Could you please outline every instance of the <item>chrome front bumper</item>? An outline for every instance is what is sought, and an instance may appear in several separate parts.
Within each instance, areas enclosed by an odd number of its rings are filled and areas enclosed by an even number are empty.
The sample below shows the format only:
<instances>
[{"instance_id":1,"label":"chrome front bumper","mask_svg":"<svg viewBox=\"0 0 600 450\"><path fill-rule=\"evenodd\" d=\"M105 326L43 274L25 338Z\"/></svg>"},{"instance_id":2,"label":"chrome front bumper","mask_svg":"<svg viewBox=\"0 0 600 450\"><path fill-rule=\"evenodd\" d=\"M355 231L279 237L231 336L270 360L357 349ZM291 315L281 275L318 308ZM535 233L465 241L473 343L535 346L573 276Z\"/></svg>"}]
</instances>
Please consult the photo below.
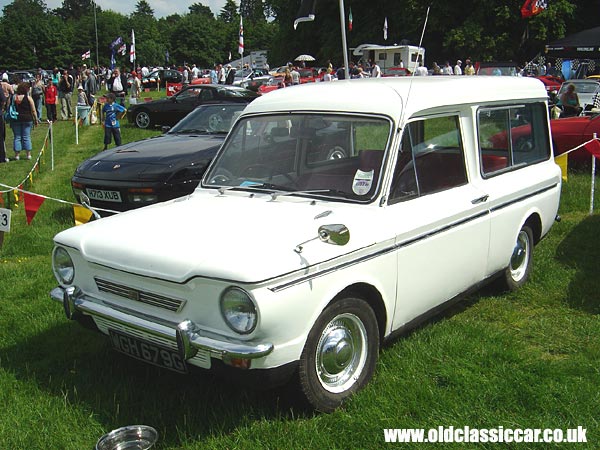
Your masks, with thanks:
<instances>
[{"instance_id":1,"label":"chrome front bumper","mask_svg":"<svg viewBox=\"0 0 600 450\"><path fill-rule=\"evenodd\" d=\"M186 360L194 357L199 349L221 358L231 358L254 359L266 356L272 352L274 347L271 343L252 345L245 342L205 331L188 319L178 323L167 322L156 318L142 317L131 310L118 310L113 307L101 304L100 300L94 301L90 297L73 287L66 288L56 287L49 293L52 299L62 303L67 318L74 321L79 315L84 314L98 317L142 331L175 342L182 358Z\"/></svg>"}]
</instances>

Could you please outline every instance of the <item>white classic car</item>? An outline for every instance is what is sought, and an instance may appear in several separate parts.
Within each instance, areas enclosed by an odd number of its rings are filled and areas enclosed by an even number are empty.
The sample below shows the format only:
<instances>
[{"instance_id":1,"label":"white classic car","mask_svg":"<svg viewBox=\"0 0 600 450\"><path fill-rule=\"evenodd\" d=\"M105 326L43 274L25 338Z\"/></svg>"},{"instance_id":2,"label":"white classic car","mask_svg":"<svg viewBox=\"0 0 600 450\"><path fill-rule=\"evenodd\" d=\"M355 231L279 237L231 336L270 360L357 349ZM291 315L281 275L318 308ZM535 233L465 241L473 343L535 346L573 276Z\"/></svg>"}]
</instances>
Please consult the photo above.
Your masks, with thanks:
<instances>
[{"instance_id":1,"label":"white classic car","mask_svg":"<svg viewBox=\"0 0 600 450\"><path fill-rule=\"evenodd\" d=\"M62 304L68 318L92 325L107 336L116 349L138 359L184 373L191 365L275 384L294 377L308 402L319 411L333 411L373 375L381 342L424 319L483 283L498 278L507 289L516 289L529 278L534 245L548 233L557 215L561 185L560 171L552 159L545 88L537 79L504 77L409 77L317 83L277 91L253 101L243 112L193 195L109 217L61 232L54 238L53 271L60 285L50 295Z\"/></svg>"}]
</instances>

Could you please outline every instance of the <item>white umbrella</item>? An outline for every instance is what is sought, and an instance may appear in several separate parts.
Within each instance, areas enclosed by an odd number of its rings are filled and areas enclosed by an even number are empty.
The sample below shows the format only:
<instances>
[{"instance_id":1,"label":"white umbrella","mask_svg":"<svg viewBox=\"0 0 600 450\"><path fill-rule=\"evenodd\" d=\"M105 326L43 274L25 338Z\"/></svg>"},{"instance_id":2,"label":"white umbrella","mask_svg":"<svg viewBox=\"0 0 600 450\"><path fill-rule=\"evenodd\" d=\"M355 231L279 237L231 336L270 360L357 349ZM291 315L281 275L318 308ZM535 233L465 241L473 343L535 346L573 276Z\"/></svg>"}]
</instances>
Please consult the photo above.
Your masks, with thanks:
<instances>
[{"instance_id":1,"label":"white umbrella","mask_svg":"<svg viewBox=\"0 0 600 450\"><path fill-rule=\"evenodd\" d=\"M295 57L295 61L306 61L310 62L311 61L315 61L315 58L310 55L306 54L301 54L303 55L299 55L296 59Z\"/></svg>"}]
</instances>

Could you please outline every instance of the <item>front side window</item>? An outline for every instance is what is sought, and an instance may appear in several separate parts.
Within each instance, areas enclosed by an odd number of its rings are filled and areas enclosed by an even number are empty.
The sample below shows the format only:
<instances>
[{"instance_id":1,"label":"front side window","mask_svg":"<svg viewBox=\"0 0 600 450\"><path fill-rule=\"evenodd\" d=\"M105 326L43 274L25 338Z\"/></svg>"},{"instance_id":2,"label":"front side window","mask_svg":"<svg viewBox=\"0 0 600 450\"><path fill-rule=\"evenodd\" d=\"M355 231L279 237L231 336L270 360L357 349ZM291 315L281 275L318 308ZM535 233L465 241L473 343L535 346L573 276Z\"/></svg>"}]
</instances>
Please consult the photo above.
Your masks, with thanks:
<instances>
[{"instance_id":1,"label":"front side window","mask_svg":"<svg viewBox=\"0 0 600 450\"><path fill-rule=\"evenodd\" d=\"M231 133L220 153L202 182L205 187L219 187L231 189L261 190L332 197L342 200L357 201L371 201L378 191L387 145L390 138L391 123L388 119L345 115L303 114L279 114L264 116L252 116L241 119Z\"/></svg>"},{"instance_id":2,"label":"front side window","mask_svg":"<svg viewBox=\"0 0 600 450\"><path fill-rule=\"evenodd\" d=\"M550 152L545 105L541 103L497 108L483 108L478 113L479 153L482 174L486 176L548 159Z\"/></svg>"},{"instance_id":3,"label":"front side window","mask_svg":"<svg viewBox=\"0 0 600 450\"><path fill-rule=\"evenodd\" d=\"M390 195L390 203L406 200L416 197L441 191L466 184L467 178L463 147L458 116L444 116L420 120L412 121L405 127L393 177Z\"/></svg>"}]
</instances>

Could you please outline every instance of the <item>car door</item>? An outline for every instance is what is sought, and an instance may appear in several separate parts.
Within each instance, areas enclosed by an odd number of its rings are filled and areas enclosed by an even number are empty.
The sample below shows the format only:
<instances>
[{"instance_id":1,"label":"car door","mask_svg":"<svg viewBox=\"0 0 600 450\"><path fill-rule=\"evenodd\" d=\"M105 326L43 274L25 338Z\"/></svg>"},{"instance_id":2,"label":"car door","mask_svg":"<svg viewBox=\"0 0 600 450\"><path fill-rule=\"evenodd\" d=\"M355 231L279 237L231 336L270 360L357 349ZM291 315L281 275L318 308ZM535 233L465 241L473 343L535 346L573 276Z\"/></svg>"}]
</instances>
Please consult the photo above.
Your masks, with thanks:
<instances>
[{"instance_id":1,"label":"car door","mask_svg":"<svg viewBox=\"0 0 600 450\"><path fill-rule=\"evenodd\" d=\"M199 103L199 97L203 90L199 87L194 86L183 90L174 96L174 100L170 108L171 120L176 123L192 111Z\"/></svg>"},{"instance_id":2,"label":"car door","mask_svg":"<svg viewBox=\"0 0 600 450\"><path fill-rule=\"evenodd\" d=\"M486 194L469 182L468 178L458 116L452 115L412 121L405 127L395 167L389 194L388 209L394 229L397 260L397 290L393 329L399 327L463 292L484 278L490 231Z\"/></svg>"}]
</instances>

